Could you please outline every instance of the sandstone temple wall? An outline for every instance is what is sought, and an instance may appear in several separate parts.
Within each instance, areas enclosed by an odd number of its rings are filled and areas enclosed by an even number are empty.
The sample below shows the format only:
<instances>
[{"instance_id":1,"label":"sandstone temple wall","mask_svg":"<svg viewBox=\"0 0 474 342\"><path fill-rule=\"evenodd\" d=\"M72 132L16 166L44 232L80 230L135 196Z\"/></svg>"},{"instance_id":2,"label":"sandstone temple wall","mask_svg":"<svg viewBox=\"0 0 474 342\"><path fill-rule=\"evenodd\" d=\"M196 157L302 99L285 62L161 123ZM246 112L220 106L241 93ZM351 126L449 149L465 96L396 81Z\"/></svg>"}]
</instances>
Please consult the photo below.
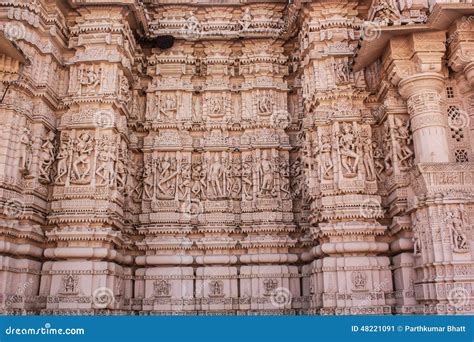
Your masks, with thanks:
<instances>
[{"instance_id":1,"label":"sandstone temple wall","mask_svg":"<svg viewBox=\"0 0 474 342\"><path fill-rule=\"evenodd\" d=\"M199 1L147 0L99 1L9 0L0 2L0 308L1 314L188 315L249 315L474 314L474 6L472 1L383 0L253 1Z\"/></svg>"}]
</instances>

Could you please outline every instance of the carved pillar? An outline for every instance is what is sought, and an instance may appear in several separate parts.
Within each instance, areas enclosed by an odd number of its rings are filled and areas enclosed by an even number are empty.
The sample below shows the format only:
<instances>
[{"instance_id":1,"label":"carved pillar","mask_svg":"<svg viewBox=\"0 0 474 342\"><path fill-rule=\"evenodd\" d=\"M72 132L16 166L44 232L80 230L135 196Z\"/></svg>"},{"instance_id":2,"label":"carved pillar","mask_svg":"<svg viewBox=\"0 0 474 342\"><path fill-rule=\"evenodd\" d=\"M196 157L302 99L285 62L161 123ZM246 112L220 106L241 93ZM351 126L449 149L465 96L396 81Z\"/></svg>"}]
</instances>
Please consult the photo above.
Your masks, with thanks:
<instances>
[{"instance_id":1,"label":"carved pillar","mask_svg":"<svg viewBox=\"0 0 474 342\"><path fill-rule=\"evenodd\" d=\"M447 139L447 121L441 107L441 93L444 89L445 85L444 77L436 73L420 73L405 78L398 83L400 93L407 102L413 135L415 154L415 163L444 162L449 162L449 151Z\"/></svg>"},{"instance_id":2,"label":"carved pillar","mask_svg":"<svg viewBox=\"0 0 474 342\"><path fill-rule=\"evenodd\" d=\"M75 50L69 61L69 86L64 101L69 108L61 117L58 125L59 141L56 157L57 163L53 183L51 207L47 223L52 227L46 234L49 244L44 253L45 258L40 293L48 298L44 313L96 313L101 310L106 314L113 310L130 309L132 289L131 282L133 256L124 254L124 249L129 249L130 240L124 232L124 190L127 176L125 166L128 162L128 137L125 119L131 109L130 81L131 55L134 48L134 40L126 19L126 13L121 6L105 7L79 7L68 45Z\"/></svg>"},{"instance_id":3,"label":"carved pillar","mask_svg":"<svg viewBox=\"0 0 474 342\"><path fill-rule=\"evenodd\" d=\"M322 314L387 314L391 312L392 277L389 267L389 257L383 256L388 250L388 243L380 238L386 231L386 227L376 220L383 217L381 198L377 193L377 176L374 161L374 151L372 125L376 122L364 102L367 98L366 86L362 72L354 72L349 68L349 58L358 33L351 24L355 13L347 2L335 4L310 4L305 10L304 24L300 34L300 45L302 58L305 113L304 125L305 139L304 143L306 174L312 198L311 208L312 212L311 235L318 245L301 257L310 263L311 277L309 289L313 311ZM333 11L338 11L342 17L335 26L328 27L319 24L331 18Z\"/></svg>"}]
</instances>

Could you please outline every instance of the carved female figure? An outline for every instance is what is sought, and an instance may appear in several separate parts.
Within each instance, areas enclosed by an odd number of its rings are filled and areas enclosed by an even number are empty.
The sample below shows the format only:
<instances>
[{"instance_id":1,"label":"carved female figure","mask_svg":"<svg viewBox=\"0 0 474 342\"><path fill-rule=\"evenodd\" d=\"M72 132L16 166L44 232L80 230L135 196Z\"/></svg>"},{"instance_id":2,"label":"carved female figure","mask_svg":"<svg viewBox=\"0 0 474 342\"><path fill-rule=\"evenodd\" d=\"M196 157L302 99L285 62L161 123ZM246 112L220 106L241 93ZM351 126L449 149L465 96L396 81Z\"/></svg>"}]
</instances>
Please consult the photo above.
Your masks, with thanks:
<instances>
[{"instance_id":1,"label":"carved female figure","mask_svg":"<svg viewBox=\"0 0 474 342\"><path fill-rule=\"evenodd\" d=\"M24 127L20 140L21 145L20 148L20 170L23 175L27 175L29 173L31 166L32 141L31 132L29 127Z\"/></svg>"},{"instance_id":2,"label":"carved female figure","mask_svg":"<svg viewBox=\"0 0 474 342\"><path fill-rule=\"evenodd\" d=\"M40 182L48 183L51 181L51 177L50 173L55 157L55 150L54 141L55 135L53 131L50 131L46 136L46 138L42 144L40 152L39 179Z\"/></svg>"},{"instance_id":3,"label":"carved female figure","mask_svg":"<svg viewBox=\"0 0 474 342\"><path fill-rule=\"evenodd\" d=\"M90 175L91 163L91 154L93 150L92 141L92 137L86 132L80 133L80 135L76 143L75 151L77 152L77 156L73 163L74 179L80 182L85 182Z\"/></svg>"},{"instance_id":4,"label":"carved female figure","mask_svg":"<svg viewBox=\"0 0 474 342\"><path fill-rule=\"evenodd\" d=\"M362 146L363 158L363 162L366 173L366 176L368 181L372 181L376 179L376 176L374 164L374 159L372 149L372 143L370 138L367 138L365 142Z\"/></svg>"},{"instance_id":5,"label":"carved female figure","mask_svg":"<svg viewBox=\"0 0 474 342\"><path fill-rule=\"evenodd\" d=\"M68 163L70 155L70 144L67 142L63 141L60 145L59 151L56 157L57 161L58 161L57 168L57 174L55 179L55 183L58 184L64 184L65 182L66 181L62 178L67 175L68 171Z\"/></svg>"},{"instance_id":6,"label":"carved female figure","mask_svg":"<svg viewBox=\"0 0 474 342\"><path fill-rule=\"evenodd\" d=\"M331 153L332 151L332 146L330 141L330 137L327 135L322 135L321 140L321 145L319 150L320 154L321 164L321 173L324 179L328 180L333 178L333 170L334 166Z\"/></svg>"},{"instance_id":7,"label":"carved female figure","mask_svg":"<svg viewBox=\"0 0 474 342\"><path fill-rule=\"evenodd\" d=\"M358 164L360 156L357 152L356 138L354 135L353 130L351 125L345 122L342 127L342 134L339 135L339 145L340 149L341 163L346 172L345 176L349 177L353 177L357 174Z\"/></svg>"}]
</instances>

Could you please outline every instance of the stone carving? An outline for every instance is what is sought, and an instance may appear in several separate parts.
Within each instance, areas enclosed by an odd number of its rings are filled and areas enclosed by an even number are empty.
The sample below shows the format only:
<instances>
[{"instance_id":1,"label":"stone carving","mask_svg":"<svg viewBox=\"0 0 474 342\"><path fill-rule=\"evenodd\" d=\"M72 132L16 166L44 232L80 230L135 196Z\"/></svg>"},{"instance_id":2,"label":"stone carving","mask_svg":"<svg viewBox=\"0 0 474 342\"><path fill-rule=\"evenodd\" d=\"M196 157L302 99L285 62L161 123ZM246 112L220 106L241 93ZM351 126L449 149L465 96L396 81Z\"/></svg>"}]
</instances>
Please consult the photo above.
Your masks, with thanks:
<instances>
[{"instance_id":1,"label":"stone carving","mask_svg":"<svg viewBox=\"0 0 474 342\"><path fill-rule=\"evenodd\" d=\"M358 149L359 149L359 144L357 136L354 133L353 126L349 123L342 123L342 131L336 133L339 142L338 146L339 148L338 153L339 153L344 176L349 178L354 177L357 175L360 157Z\"/></svg>"},{"instance_id":2,"label":"stone carving","mask_svg":"<svg viewBox=\"0 0 474 342\"><path fill-rule=\"evenodd\" d=\"M359 271L352 272L351 277L351 278L353 286L353 291L362 291L366 290L367 284L367 274L363 272Z\"/></svg>"},{"instance_id":3,"label":"stone carving","mask_svg":"<svg viewBox=\"0 0 474 342\"><path fill-rule=\"evenodd\" d=\"M73 162L72 167L73 174L72 175L71 182L79 184L85 184L90 182L91 160L91 155L93 151L93 139L88 132L81 132L76 140L75 144L74 149L75 154Z\"/></svg>"},{"instance_id":4,"label":"stone carving","mask_svg":"<svg viewBox=\"0 0 474 342\"><path fill-rule=\"evenodd\" d=\"M97 146L96 151L97 151L95 176L97 186L113 186L115 183L115 169L114 171L115 155L114 146L109 140L108 136L101 136L97 141Z\"/></svg>"},{"instance_id":5,"label":"stone carving","mask_svg":"<svg viewBox=\"0 0 474 342\"><path fill-rule=\"evenodd\" d=\"M274 166L269 155L268 150L263 150L261 158L257 162L257 177L259 184L258 186L259 190L259 197L276 197L276 192L274 186Z\"/></svg>"},{"instance_id":6,"label":"stone carving","mask_svg":"<svg viewBox=\"0 0 474 342\"><path fill-rule=\"evenodd\" d=\"M278 281L275 279L269 278L271 279L266 279L263 281L264 291L264 295L268 296L274 294L274 291L277 289L278 285Z\"/></svg>"},{"instance_id":7,"label":"stone carving","mask_svg":"<svg viewBox=\"0 0 474 342\"><path fill-rule=\"evenodd\" d=\"M41 146L40 153L40 157L39 174L38 178L40 182L48 184L52 181L51 177L52 177L51 173L53 164L55 160L55 144L54 146L55 135L53 131L49 131L46 135Z\"/></svg>"},{"instance_id":8,"label":"stone carving","mask_svg":"<svg viewBox=\"0 0 474 342\"><path fill-rule=\"evenodd\" d=\"M2 125L0 201L3 210L0 244L5 245L1 298L18 298L15 307L5 306L2 313L55 314L223 314L374 314L399 313L473 314L472 305L452 306L446 299L450 288L470 283L474 269L470 217L473 213L472 131L462 113L472 113L472 66L466 56L472 36L465 18L454 19L452 14L466 12L467 3L440 6L430 15L426 0L404 1L376 0L368 3L324 1L315 4L260 2L211 5L207 2L173 4L163 1L129 1L127 11L104 0L99 7L83 0L79 6L56 6L56 1L3 1L0 28L12 21L28 31L13 44L32 62L25 65L0 51L0 118ZM108 288L102 299L114 298L114 302L99 313L91 295L97 286ZM426 14L445 19L443 31L422 23ZM33 279L27 296L15 296L18 279ZM377 47L379 35L390 37L387 48ZM287 295L292 303L282 308L274 303ZM454 113L464 127L451 129Z\"/></svg>"},{"instance_id":9,"label":"stone carving","mask_svg":"<svg viewBox=\"0 0 474 342\"><path fill-rule=\"evenodd\" d=\"M23 176L29 176L31 168L32 158L32 137L30 128L26 126L23 129L22 133L20 137L20 155L19 157L20 171Z\"/></svg>"},{"instance_id":10,"label":"stone carving","mask_svg":"<svg viewBox=\"0 0 474 342\"><path fill-rule=\"evenodd\" d=\"M410 144L411 137L408 125L409 125L408 121L404 122L401 118L396 118L395 121L394 134L395 138L394 145L395 154L396 154L400 169L405 170L411 167L412 163L412 157L414 153L409 146Z\"/></svg>"},{"instance_id":11,"label":"stone carving","mask_svg":"<svg viewBox=\"0 0 474 342\"><path fill-rule=\"evenodd\" d=\"M212 297L219 297L224 296L224 291L223 287L224 287L223 281L219 280L213 280L208 283L209 291L209 296Z\"/></svg>"},{"instance_id":12,"label":"stone carving","mask_svg":"<svg viewBox=\"0 0 474 342\"><path fill-rule=\"evenodd\" d=\"M163 280L156 281L153 283L154 295L156 297L169 297L171 294L171 285L169 281L167 280L161 279Z\"/></svg>"},{"instance_id":13,"label":"stone carving","mask_svg":"<svg viewBox=\"0 0 474 342\"><path fill-rule=\"evenodd\" d=\"M85 67L80 70L79 75L79 83L81 86L81 90L80 95L84 94L85 95L92 95L97 94L98 89L100 85L101 79L102 69L95 69L93 65L88 67Z\"/></svg>"},{"instance_id":14,"label":"stone carving","mask_svg":"<svg viewBox=\"0 0 474 342\"><path fill-rule=\"evenodd\" d=\"M247 7L242 15L240 20L239 21L240 29L243 31L249 30L250 29L252 24L253 18L251 14L250 9L251 8Z\"/></svg>"},{"instance_id":15,"label":"stone carving","mask_svg":"<svg viewBox=\"0 0 474 342\"><path fill-rule=\"evenodd\" d=\"M445 217L446 224L449 228L452 239L453 250L457 252L468 252L469 248L468 240L466 234L464 233L464 229L468 224L468 218L465 212L464 214L461 209L455 209L457 210L450 211L446 213L446 219Z\"/></svg>"},{"instance_id":16,"label":"stone carving","mask_svg":"<svg viewBox=\"0 0 474 342\"><path fill-rule=\"evenodd\" d=\"M67 274L62 277L62 287L60 293L64 295L77 295L79 291L79 275Z\"/></svg>"}]
</instances>

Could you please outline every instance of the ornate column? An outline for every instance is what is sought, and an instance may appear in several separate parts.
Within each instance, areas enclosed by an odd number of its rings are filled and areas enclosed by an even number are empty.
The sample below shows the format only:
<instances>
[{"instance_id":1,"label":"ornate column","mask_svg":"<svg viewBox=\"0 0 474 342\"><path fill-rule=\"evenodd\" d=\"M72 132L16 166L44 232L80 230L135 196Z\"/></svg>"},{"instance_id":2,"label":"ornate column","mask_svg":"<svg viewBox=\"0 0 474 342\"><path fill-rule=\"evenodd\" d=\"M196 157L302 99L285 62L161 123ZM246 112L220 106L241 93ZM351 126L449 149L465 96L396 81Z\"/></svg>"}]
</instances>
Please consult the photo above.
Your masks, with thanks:
<instances>
[{"instance_id":1,"label":"ornate column","mask_svg":"<svg viewBox=\"0 0 474 342\"><path fill-rule=\"evenodd\" d=\"M302 86L305 109L304 129L305 141L304 145L306 174L312 198L311 208L312 220L311 236L318 244L309 252L302 255L303 260L312 263L304 269L311 272L309 291L312 298L313 311L322 314L390 314L392 284L389 258L382 255L388 251L388 243L381 238L386 232L387 227L376 221L383 217L380 197L377 193L377 176L374 163L374 151L372 126L375 122L371 113L364 103L368 96L363 72L352 72L349 66L349 59L359 34L355 8L348 2L334 3L307 4L304 10L304 23L299 36L303 74Z\"/></svg>"},{"instance_id":2,"label":"ornate column","mask_svg":"<svg viewBox=\"0 0 474 342\"><path fill-rule=\"evenodd\" d=\"M0 28L2 35L12 42L2 42L2 46L0 72L1 89L0 118L1 133L0 152L0 268L0 311L9 314L37 314L45 305L45 297L38 296L41 279L42 258L45 245L45 228L51 190L48 180L53 168L56 118L56 112L60 111L60 99L66 88L67 77L62 54L67 51L67 40L65 33L64 11L48 8L39 2L2 2L0 6ZM39 19L50 16L54 12L57 19L53 23ZM53 36L51 32L59 33Z\"/></svg>"},{"instance_id":3,"label":"ornate column","mask_svg":"<svg viewBox=\"0 0 474 342\"><path fill-rule=\"evenodd\" d=\"M69 86L63 102L68 107L59 120L59 144L56 156L56 172L50 181L54 185L51 197L51 207L47 222L51 228L46 232L48 247L44 252L45 261L43 265L40 293L48 298L44 314L60 313L75 314L96 313L100 310L109 315L112 310L125 310L131 308L132 284L132 255L123 253L125 249L130 249L130 241L125 233L123 207L127 174L129 137L127 133L126 116L130 115L132 102L130 89L132 61L132 54L135 48L133 36L127 22L127 13L122 6L86 7L77 8L78 14L74 19L69 45L74 51L67 61L69 68Z\"/></svg>"},{"instance_id":4,"label":"ornate column","mask_svg":"<svg viewBox=\"0 0 474 342\"><path fill-rule=\"evenodd\" d=\"M437 314L468 313L473 311L469 303L472 296L469 283L472 279L471 251L469 245L472 238L468 233L471 225L469 218L472 214L472 166L459 162L455 157L454 148L462 137L453 125L453 119L460 115L460 106L451 105L453 94L459 88L453 87L447 78L447 71L443 62L445 33L440 31L429 33L415 33L408 36L395 38L390 41L383 59L384 69L392 83L398 86L398 91L406 101L413 133L415 160L415 167L410 170L410 185L407 191L407 212L410 216L413 229L413 248L415 276L413 287L419 307L418 312Z\"/></svg>"},{"instance_id":5,"label":"ornate column","mask_svg":"<svg viewBox=\"0 0 474 342\"><path fill-rule=\"evenodd\" d=\"M400 93L407 102L408 110L409 111L415 151L415 163L445 162L449 162L449 151L447 139L447 121L441 106L441 93L444 89L445 85L444 77L437 73L426 72L409 76L400 81L398 85Z\"/></svg>"}]
</instances>

